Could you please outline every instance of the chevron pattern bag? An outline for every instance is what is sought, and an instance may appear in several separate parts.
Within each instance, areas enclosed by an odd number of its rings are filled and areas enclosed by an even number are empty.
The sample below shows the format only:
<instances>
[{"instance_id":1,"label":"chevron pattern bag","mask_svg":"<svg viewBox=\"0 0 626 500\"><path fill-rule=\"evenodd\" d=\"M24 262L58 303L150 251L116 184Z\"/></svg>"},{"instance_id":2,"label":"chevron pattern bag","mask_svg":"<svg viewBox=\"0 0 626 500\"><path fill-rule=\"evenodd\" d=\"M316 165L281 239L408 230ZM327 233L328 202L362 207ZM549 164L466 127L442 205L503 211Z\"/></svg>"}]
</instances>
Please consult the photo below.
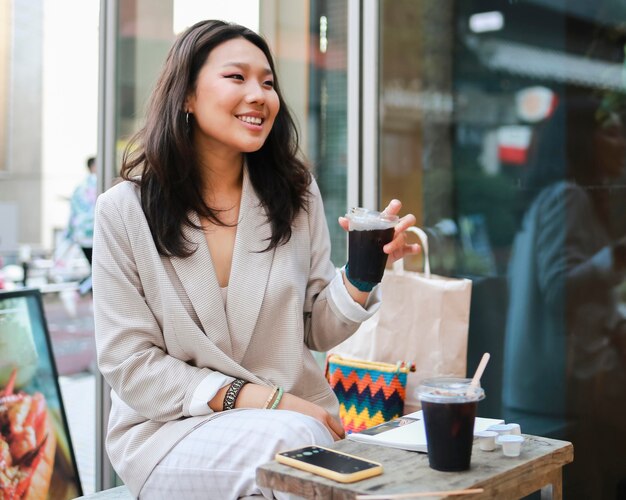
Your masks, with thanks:
<instances>
[{"instance_id":1,"label":"chevron pattern bag","mask_svg":"<svg viewBox=\"0 0 626 500\"><path fill-rule=\"evenodd\" d=\"M326 370L326 376L339 401L340 407L340 418L347 433L358 432L403 415L406 392L407 376L410 371L415 371L415 365L400 361L395 364L345 358L336 354L332 354L327 357Z\"/></svg>"}]
</instances>

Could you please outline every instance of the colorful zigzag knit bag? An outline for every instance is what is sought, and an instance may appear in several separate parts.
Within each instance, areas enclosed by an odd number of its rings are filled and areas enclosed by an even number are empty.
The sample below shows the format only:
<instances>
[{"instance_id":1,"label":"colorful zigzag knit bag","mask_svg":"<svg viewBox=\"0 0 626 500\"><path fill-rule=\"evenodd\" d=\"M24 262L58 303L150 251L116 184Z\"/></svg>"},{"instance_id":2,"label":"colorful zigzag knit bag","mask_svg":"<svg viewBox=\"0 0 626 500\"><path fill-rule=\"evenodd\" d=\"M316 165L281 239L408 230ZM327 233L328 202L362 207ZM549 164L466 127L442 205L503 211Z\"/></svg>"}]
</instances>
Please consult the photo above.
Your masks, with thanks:
<instances>
[{"instance_id":1,"label":"colorful zigzag knit bag","mask_svg":"<svg viewBox=\"0 0 626 500\"><path fill-rule=\"evenodd\" d=\"M415 366L404 362L394 364L351 359L345 358L335 354L330 354L327 359L326 368L326 376L339 401L340 407L340 418L347 433L358 432L403 415L408 371L415 371Z\"/></svg>"}]
</instances>

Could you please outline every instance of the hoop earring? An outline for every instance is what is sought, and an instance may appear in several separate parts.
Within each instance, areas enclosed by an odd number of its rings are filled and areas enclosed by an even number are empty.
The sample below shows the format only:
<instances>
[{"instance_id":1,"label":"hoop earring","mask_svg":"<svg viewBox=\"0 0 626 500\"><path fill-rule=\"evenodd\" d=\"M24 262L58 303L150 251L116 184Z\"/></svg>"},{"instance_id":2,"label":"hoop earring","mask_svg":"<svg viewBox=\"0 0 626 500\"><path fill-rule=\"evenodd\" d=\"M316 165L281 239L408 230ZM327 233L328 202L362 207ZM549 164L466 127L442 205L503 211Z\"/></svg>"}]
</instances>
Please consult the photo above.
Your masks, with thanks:
<instances>
[{"instance_id":1,"label":"hoop earring","mask_svg":"<svg viewBox=\"0 0 626 500\"><path fill-rule=\"evenodd\" d=\"M185 117L186 127L188 133L190 132L190 128L189 117L190 113L188 111L185 113Z\"/></svg>"}]
</instances>

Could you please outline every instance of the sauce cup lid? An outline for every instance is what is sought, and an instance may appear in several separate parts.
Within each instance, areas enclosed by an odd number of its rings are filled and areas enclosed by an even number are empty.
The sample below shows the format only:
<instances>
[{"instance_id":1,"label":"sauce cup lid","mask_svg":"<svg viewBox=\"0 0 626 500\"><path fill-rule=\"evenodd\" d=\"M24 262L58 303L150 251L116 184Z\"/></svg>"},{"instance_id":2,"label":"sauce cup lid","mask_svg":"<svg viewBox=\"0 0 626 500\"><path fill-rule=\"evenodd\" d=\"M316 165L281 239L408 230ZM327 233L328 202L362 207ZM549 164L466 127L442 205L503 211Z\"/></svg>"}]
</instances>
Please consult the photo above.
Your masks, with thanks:
<instances>
[{"instance_id":1,"label":"sauce cup lid","mask_svg":"<svg viewBox=\"0 0 626 500\"><path fill-rule=\"evenodd\" d=\"M524 437L520 435L514 435L508 434L506 435L500 435L496 438L496 442L500 444L517 443L521 443L524 441Z\"/></svg>"},{"instance_id":2,"label":"sauce cup lid","mask_svg":"<svg viewBox=\"0 0 626 500\"><path fill-rule=\"evenodd\" d=\"M480 438L495 438L499 435L498 434L497 432L488 430L483 430L485 431L478 431L474 432L474 436Z\"/></svg>"},{"instance_id":3,"label":"sauce cup lid","mask_svg":"<svg viewBox=\"0 0 626 500\"><path fill-rule=\"evenodd\" d=\"M487 430L494 431L498 433L503 433L512 431L515 428L509 424L501 423L503 424L495 424L488 427Z\"/></svg>"}]
</instances>

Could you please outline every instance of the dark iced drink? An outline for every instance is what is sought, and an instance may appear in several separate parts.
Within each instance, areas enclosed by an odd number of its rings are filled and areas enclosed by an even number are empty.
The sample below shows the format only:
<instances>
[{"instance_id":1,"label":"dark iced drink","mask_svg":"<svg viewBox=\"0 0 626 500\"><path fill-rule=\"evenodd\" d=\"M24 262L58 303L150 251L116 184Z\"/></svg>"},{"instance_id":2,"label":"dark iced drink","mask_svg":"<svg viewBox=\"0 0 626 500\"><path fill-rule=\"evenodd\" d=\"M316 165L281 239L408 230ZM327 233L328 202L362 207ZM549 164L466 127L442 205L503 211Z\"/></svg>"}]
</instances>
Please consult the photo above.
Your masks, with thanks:
<instances>
[{"instance_id":1,"label":"dark iced drink","mask_svg":"<svg viewBox=\"0 0 626 500\"><path fill-rule=\"evenodd\" d=\"M379 283L382 279L388 255L383 252L383 247L393 239L395 223L399 220L397 216L389 216L385 214L361 208L353 208L347 216L349 220L349 259L350 277L366 282Z\"/></svg>"},{"instance_id":2,"label":"dark iced drink","mask_svg":"<svg viewBox=\"0 0 626 500\"><path fill-rule=\"evenodd\" d=\"M444 403L422 402L422 406L428 446L428 454L430 467L436 470L445 471L461 471L469 469L471 457L471 452L473 441L473 432L477 403L473 402L461 403Z\"/></svg>"},{"instance_id":3,"label":"dark iced drink","mask_svg":"<svg viewBox=\"0 0 626 500\"><path fill-rule=\"evenodd\" d=\"M394 227L386 229L358 230L353 230L349 232L349 254L350 276L363 281L378 283L382 279L388 255L383 252L382 248L393 239L394 231Z\"/></svg>"},{"instance_id":4,"label":"dark iced drink","mask_svg":"<svg viewBox=\"0 0 626 500\"><path fill-rule=\"evenodd\" d=\"M469 469L473 442L473 433L478 401L484 398L484 391L480 388L468 392L470 379L444 378L436 378L423 381L418 390L422 408L427 441L428 454L430 467L440 471L461 471Z\"/></svg>"}]
</instances>

